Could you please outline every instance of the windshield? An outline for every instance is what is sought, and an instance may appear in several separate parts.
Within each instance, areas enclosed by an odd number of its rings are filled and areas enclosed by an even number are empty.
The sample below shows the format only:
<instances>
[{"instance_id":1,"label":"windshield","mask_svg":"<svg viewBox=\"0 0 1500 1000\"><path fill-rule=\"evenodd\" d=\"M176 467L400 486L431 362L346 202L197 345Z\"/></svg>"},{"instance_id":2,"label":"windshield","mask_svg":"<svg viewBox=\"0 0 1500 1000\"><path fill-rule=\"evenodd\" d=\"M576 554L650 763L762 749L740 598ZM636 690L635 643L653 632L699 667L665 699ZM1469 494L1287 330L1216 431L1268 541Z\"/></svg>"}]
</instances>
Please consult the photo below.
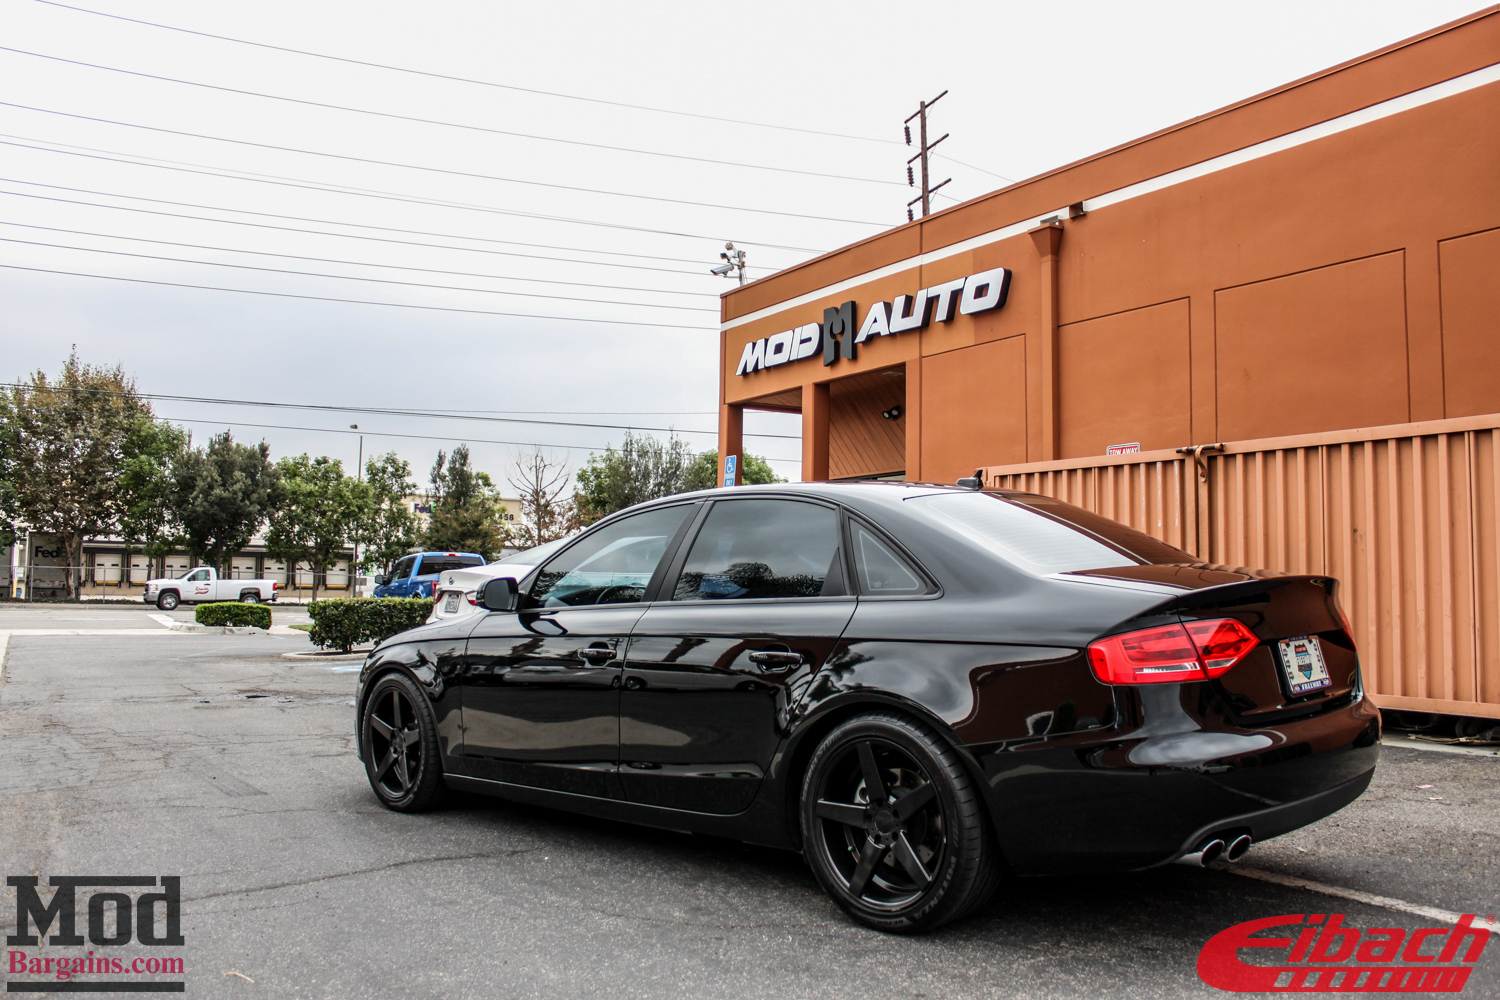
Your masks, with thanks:
<instances>
[{"instance_id":1,"label":"windshield","mask_svg":"<svg viewBox=\"0 0 1500 1000\"><path fill-rule=\"evenodd\" d=\"M938 517L980 545L1025 570L1041 575L1135 564L1193 562L1192 555L1127 526L1059 500L1031 495L1000 495L986 492L966 493L955 492L915 499Z\"/></svg>"},{"instance_id":2,"label":"windshield","mask_svg":"<svg viewBox=\"0 0 1500 1000\"><path fill-rule=\"evenodd\" d=\"M537 565L563 546L570 538L562 538L520 551L502 560L501 563L512 563L526 565Z\"/></svg>"}]
</instances>

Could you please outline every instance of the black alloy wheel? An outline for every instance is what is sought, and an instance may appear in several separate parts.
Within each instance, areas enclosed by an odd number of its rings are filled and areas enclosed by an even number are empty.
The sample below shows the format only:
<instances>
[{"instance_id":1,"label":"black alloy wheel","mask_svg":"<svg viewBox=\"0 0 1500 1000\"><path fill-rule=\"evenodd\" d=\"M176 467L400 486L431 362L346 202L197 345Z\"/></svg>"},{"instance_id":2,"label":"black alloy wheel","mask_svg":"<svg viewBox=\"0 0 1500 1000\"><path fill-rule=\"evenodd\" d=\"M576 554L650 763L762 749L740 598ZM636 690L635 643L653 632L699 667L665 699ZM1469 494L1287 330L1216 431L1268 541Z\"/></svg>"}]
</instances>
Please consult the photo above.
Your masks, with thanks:
<instances>
[{"instance_id":1,"label":"black alloy wheel","mask_svg":"<svg viewBox=\"0 0 1500 1000\"><path fill-rule=\"evenodd\" d=\"M156 602L159 609L165 611L170 611L175 609L179 604L179 596L174 592L168 591L160 594Z\"/></svg>"},{"instance_id":2,"label":"black alloy wheel","mask_svg":"<svg viewBox=\"0 0 1500 1000\"><path fill-rule=\"evenodd\" d=\"M805 856L826 891L858 922L898 934L926 931L963 916L985 904L997 886L1002 868L986 822L983 800L952 748L927 726L902 715L885 712L854 717L833 730L814 753L804 779L801 824Z\"/></svg>"},{"instance_id":3,"label":"black alloy wheel","mask_svg":"<svg viewBox=\"0 0 1500 1000\"><path fill-rule=\"evenodd\" d=\"M371 786L383 805L395 811L418 812L432 808L438 803L446 790L441 771L435 721L430 705L412 681L403 674L393 673L380 678L365 702L361 735L364 761Z\"/></svg>"}]
</instances>

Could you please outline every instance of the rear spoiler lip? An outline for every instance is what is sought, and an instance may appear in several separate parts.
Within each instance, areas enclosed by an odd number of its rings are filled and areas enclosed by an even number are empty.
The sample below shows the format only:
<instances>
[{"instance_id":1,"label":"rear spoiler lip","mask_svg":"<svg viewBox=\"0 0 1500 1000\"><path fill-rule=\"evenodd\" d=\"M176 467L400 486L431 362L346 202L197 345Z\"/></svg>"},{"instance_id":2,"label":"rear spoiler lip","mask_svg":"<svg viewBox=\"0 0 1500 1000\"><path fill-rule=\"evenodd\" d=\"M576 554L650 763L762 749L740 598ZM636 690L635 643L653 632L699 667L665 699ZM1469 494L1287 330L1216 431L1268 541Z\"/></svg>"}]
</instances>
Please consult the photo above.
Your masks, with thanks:
<instances>
[{"instance_id":1,"label":"rear spoiler lip","mask_svg":"<svg viewBox=\"0 0 1500 1000\"><path fill-rule=\"evenodd\" d=\"M1236 599L1298 583L1309 583L1324 588L1332 595L1337 589L1337 579L1323 574L1297 574L1202 563L1152 564L1078 571L1058 575L1059 579L1078 578L1077 581L1129 587L1160 595L1161 601L1141 610L1135 617L1147 617L1226 603Z\"/></svg>"}]
</instances>

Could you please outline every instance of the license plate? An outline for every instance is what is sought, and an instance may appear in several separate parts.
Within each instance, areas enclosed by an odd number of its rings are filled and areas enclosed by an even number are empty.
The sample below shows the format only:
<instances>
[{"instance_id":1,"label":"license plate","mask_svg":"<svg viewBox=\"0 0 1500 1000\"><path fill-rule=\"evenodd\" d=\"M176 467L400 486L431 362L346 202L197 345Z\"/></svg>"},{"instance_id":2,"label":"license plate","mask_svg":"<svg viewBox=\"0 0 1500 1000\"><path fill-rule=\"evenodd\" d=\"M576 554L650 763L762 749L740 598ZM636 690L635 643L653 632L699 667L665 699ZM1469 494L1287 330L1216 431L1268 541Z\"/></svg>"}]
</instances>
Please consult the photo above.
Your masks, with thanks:
<instances>
[{"instance_id":1,"label":"license plate","mask_svg":"<svg viewBox=\"0 0 1500 1000\"><path fill-rule=\"evenodd\" d=\"M1321 650L1318 638L1314 636L1300 636L1279 641L1279 650L1282 667L1287 677L1291 694L1299 695L1331 686L1331 680Z\"/></svg>"},{"instance_id":2,"label":"license plate","mask_svg":"<svg viewBox=\"0 0 1500 1000\"><path fill-rule=\"evenodd\" d=\"M444 612L448 614L457 613L459 606L460 594L451 592L446 597L444 605Z\"/></svg>"}]
</instances>

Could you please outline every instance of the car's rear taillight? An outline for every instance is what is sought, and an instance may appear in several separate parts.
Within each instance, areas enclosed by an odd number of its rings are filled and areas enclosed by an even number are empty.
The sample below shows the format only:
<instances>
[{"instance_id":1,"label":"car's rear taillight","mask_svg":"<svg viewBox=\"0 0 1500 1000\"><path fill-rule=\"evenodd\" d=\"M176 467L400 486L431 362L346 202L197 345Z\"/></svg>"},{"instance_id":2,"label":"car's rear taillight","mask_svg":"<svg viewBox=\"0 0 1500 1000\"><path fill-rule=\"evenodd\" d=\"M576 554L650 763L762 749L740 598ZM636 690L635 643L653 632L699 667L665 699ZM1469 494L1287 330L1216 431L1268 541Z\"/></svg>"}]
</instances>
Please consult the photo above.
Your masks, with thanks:
<instances>
[{"instance_id":1,"label":"car's rear taillight","mask_svg":"<svg viewBox=\"0 0 1500 1000\"><path fill-rule=\"evenodd\" d=\"M477 591L469 592L465 595L468 603L472 606L478 606L477 595Z\"/></svg>"},{"instance_id":2,"label":"car's rear taillight","mask_svg":"<svg viewBox=\"0 0 1500 1000\"><path fill-rule=\"evenodd\" d=\"M273 591L279 589L279 583L273 581L272 587Z\"/></svg>"},{"instance_id":3,"label":"car's rear taillight","mask_svg":"<svg viewBox=\"0 0 1500 1000\"><path fill-rule=\"evenodd\" d=\"M1152 628L1109 637L1092 643L1088 648L1090 663L1098 679L1107 684L1138 684L1194 681L1215 678L1226 672L1258 645L1259 641L1242 623L1233 619L1218 619Z\"/></svg>"}]
</instances>

